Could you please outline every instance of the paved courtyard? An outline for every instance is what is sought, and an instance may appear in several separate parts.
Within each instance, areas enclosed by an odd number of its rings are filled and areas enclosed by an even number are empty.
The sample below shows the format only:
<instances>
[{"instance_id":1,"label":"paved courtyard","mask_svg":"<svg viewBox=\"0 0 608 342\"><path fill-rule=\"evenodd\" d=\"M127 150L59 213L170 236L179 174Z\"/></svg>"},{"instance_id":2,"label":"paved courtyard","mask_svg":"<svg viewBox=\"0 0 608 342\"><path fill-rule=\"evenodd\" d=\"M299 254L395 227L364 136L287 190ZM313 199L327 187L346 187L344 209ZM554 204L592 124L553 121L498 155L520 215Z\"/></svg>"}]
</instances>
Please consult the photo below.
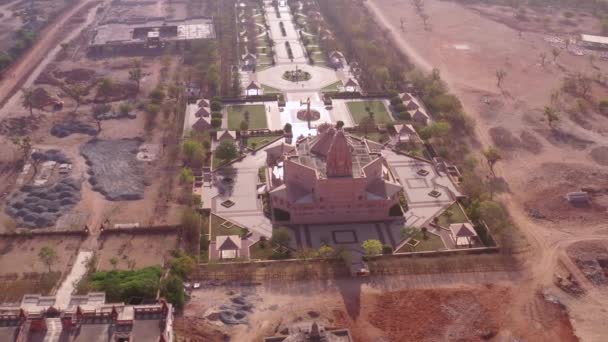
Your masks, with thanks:
<instances>
[{"instance_id":1,"label":"paved courtyard","mask_svg":"<svg viewBox=\"0 0 608 342\"><path fill-rule=\"evenodd\" d=\"M439 174L431 164L414 158L398 154L389 150L383 150L382 153L388 161L403 187L408 203L409 209L405 215L408 225L412 225L419 228L426 224L430 220L454 202L459 192L450 180L447 175ZM435 191L434 196L429 193Z\"/></svg>"},{"instance_id":2,"label":"paved courtyard","mask_svg":"<svg viewBox=\"0 0 608 342\"><path fill-rule=\"evenodd\" d=\"M338 81L335 71L329 68L309 65L305 63L293 63L288 64L282 64L264 70L257 73L257 81L262 84L277 88L283 91L293 91L312 90L316 91L324 87L332 84ZM307 72L311 74L311 79L307 81L294 82L287 80L282 77L285 71L294 71L296 67L300 70Z\"/></svg>"},{"instance_id":3,"label":"paved courtyard","mask_svg":"<svg viewBox=\"0 0 608 342\"><path fill-rule=\"evenodd\" d=\"M212 212L220 216L233 222L248 228L258 237L262 235L270 237L272 233L272 225L269 219L264 216L261 202L257 199L258 172L259 168L265 165L266 155L262 150L254 154L249 154L243 160L221 169L215 175L216 179L215 184L211 187L204 187L202 196L204 208L210 208ZM229 200L234 203L232 206L227 207L221 204ZM282 142L280 140L268 146L269 147ZM230 179L230 182L223 182L224 177Z\"/></svg>"}]
</instances>

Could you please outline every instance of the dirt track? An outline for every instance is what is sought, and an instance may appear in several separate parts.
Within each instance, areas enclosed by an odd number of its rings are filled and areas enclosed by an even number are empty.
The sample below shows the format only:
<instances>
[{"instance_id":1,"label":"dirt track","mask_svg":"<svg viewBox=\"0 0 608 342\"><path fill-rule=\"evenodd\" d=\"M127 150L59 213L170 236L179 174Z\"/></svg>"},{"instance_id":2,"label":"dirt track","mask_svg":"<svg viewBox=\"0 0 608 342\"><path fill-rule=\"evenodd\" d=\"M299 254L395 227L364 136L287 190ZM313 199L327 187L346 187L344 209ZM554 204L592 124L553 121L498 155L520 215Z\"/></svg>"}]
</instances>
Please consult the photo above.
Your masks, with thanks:
<instances>
[{"instance_id":1,"label":"dirt track","mask_svg":"<svg viewBox=\"0 0 608 342\"><path fill-rule=\"evenodd\" d=\"M45 59L50 51L55 48L59 41L64 38L63 33L64 26L81 10L87 6L96 2L96 0L75 0L79 2L71 7L57 18L47 28L43 30L33 47L28 50L13 66L4 72L4 78L0 82L0 107L2 107L6 102L25 82L34 69Z\"/></svg>"}]
</instances>

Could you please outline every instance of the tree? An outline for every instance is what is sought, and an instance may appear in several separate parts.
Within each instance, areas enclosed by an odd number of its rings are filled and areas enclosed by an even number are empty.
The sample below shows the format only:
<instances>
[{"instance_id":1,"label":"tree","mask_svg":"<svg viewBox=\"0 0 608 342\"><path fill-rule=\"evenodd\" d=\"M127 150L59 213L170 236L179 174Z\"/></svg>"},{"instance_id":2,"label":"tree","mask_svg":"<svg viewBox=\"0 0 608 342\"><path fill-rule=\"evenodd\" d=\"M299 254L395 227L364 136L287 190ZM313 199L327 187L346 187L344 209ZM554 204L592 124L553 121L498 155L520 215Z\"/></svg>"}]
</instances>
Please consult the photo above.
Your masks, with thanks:
<instances>
[{"instance_id":1,"label":"tree","mask_svg":"<svg viewBox=\"0 0 608 342\"><path fill-rule=\"evenodd\" d=\"M22 94L23 106L29 109L30 115L33 116L34 98L34 91L30 88L26 88L22 89Z\"/></svg>"},{"instance_id":2,"label":"tree","mask_svg":"<svg viewBox=\"0 0 608 342\"><path fill-rule=\"evenodd\" d=\"M107 78L102 78L98 86L98 95L99 95L106 100L111 93L112 91L114 86L112 80Z\"/></svg>"},{"instance_id":3,"label":"tree","mask_svg":"<svg viewBox=\"0 0 608 342\"><path fill-rule=\"evenodd\" d=\"M130 112L132 110L132 106L127 102L124 102L119 105L119 113L123 116L127 116Z\"/></svg>"},{"instance_id":4,"label":"tree","mask_svg":"<svg viewBox=\"0 0 608 342\"><path fill-rule=\"evenodd\" d=\"M336 129L342 129L344 126L345 125L343 121L342 120L338 120L336 123Z\"/></svg>"},{"instance_id":5,"label":"tree","mask_svg":"<svg viewBox=\"0 0 608 342\"><path fill-rule=\"evenodd\" d=\"M247 120L242 120L240 123L240 127L239 127L241 131L247 131L249 127L249 124Z\"/></svg>"},{"instance_id":6,"label":"tree","mask_svg":"<svg viewBox=\"0 0 608 342\"><path fill-rule=\"evenodd\" d=\"M334 251L333 247L324 244L324 245L321 246L318 251L319 256L323 258L330 258L334 255Z\"/></svg>"},{"instance_id":7,"label":"tree","mask_svg":"<svg viewBox=\"0 0 608 342\"><path fill-rule=\"evenodd\" d=\"M282 227L280 228L274 229L272 233L271 240L270 240L272 244L288 247L291 240L291 238L287 229L287 228Z\"/></svg>"},{"instance_id":8,"label":"tree","mask_svg":"<svg viewBox=\"0 0 608 342\"><path fill-rule=\"evenodd\" d=\"M550 128L553 129L555 128L555 124L559 121L559 116L557 112L554 108L549 106L545 106L543 113L547 121Z\"/></svg>"},{"instance_id":9,"label":"tree","mask_svg":"<svg viewBox=\"0 0 608 342\"><path fill-rule=\"evenodd\" d=\"M506 212L502 206L497 202L488 200L480 203L479 208L480 217L491 227L498 229L502 228L508 221L508 216Z\"/></svg>"},{"instance_id":10,"label":"tree","mask_svg":"<svg viewBox=\"0 0 608 342\"><path fill-rule=\"evenodd\" d=\"M75 113L79 107L81 103L82 96L85 95L86 91L82 86L78 85L73 85L69 90L69 95L73 98L76 103L76 107L75 107L73 112Z\"/></svg>"},{"instance_id":11,"label":"tree","mask_svg":"<svg viewBox=\"0 0 608 342\"><path fill-rule=\"evenodd\" d=\"M428 234L427 236L428 230L428 228L424 227L422 227L421 230L423 237L423 239L427 240L428 238Z\"/></svg>"},{"instance_id":12,"label":"tree","mask_svg":"<svg viewBox=\"0 0 608 342\"><path fill-rule=\"evenodd\" d=\"M233 141L229 140L223 140L216 149L215 151L216 157L224 161L231 160L237 157L238 155L238 151Z\"/></svg>"},{"instance_id":13,"label":"tree","mask_svg":"<svg viewBox=\"0 0 608 342\"><path fill-rule=\"evenodd\" d=\"M43 246L39 251L38 256L41 261L48 267L48 271L51 272L51 267L56 261L57 263L58 257L56 251L51 247L47 246Z\"/></svg>"},{"instance_id":14,"label":"tree","mask_svg":"<svg viewBox=\"0 0 608 342\"><path fill-rule=\"evenodd\" d=\"M540 55L541 64L544 68L546 61L547 57L547 53L545 52L541 52Z\"/></svg>"},{"instance_id":15,"label":"tree","mask_svg":"<svg viewBox=\"0 0 608 342\"><path fill-rule=\"evenodd\" d=\"M292 134L292 125L290 123L286 123L284 126L283 130L285 134L290 135Z\"/></svg>"},{"instance_id":16,"label":"tree","mask_svg":"<svg viewBox=\"0 0 608 342\"><path fill-rule=\"evenodd\" d=\"M204 152L203 147L200 142L192 139L189 139L184 142L182 146L182 150L186 158L186 162L191 165L196 161L201 158Z\"/></svg>"},{"instance_id":17,"label":"tree","mask_svg":"<svg viewBox=\"0 0 608 342\"><path fill-rule=\"evenodd\" d=\"M561 50L557 48L553 48L551 52L553 57L553 61L555 64L558 57L561 53Z\"/></svg>"},{"instance_id":18,"label":"tree","mask_svg":"<svg viewBox=\"0 0 608 342\"><path fill-rule=\"evenodd\" d=\"M180 174L180 182L183 184L187 185L191 185L194 179L192 169L188 168L189 167L185 167L181 169Z\"/></svg>"},{"instance_id":19,"label":"tree","mask_svg":"<svg viewBox=\"0 0 608 342\"><path fill-rule=\"evenodd\" d=\"M134 61L134 68L129 71L129 80L130 80L136 83L137 89L137 93L139 93L140 89L141 79L143 78L143 74L141 66L141 61L137 59L135 60Z\"/></svg>"},{"instance_id":20,"label":"tree","mask_svg":"<svg viewBox=\"0 0 608 342\"><path fill-rule=\"evenodd\" d=\"M161 294L178 310L182 310L184 306L185 302L185 294L183 284L183 280L179 276L175 275L170 275L162 282L161 287Z\"/></svg>"},{"instance_id":21,"label":"tree","mask_svg":"<svg viewBox=\"0 0 608 342\"><path fill-rule=\"evenodd\" d=\"M113 269L115 270L117 267L118 263L118 259L116 257L112 257L110 260L110 264L111 264Z\"/></svg>"},{"instance_id":22,"label":"tree","mask_svg":"<svg viewBox=\"0 0 608 342\"><path fill-rule=\"evenodd\" d=\"M497 87L501 88L501 84L505 77L506 77L507 73L504 69L500 69L496 71L497 85Z\"/></svg>"},{"instance_id":23,"label":"tree","mask_svg":"<svg viewBox=\"0 0 608 342\"><path fill-rule=\"evenodd\" d=\"M370 240L365 240L361 245L364 250L366 255L369 256L377 255L382 253L382 243L378 240L372 239L368 239Z\"/></svg>"},{"instance_id":24,"label":"tree","mask_svg":"<svg viewBox=\"0 0 608 342\"><path fill-rule=\"evenodd\" d=\"M181 255L180 257L174 258L170 261L171 272L176 275L183 279L188 279L190 275L194 270L196 266L195 260L191 257L187 255Z\"/></svg>"},{"instance_id":25,"label":"tree","mask_svg":"<svg viewBox=\"0 0 608 342\"><path fill-rule=\"evenodd\" d=\"M24 136L26 137L16 137L12 139L12 143L18 147L21 151L22 155L22 161L24 162L29 158L32 148L31 138L28 136Z\"/></svg>"},{"instance_id":26,"label":"tree","mask_svg":"<svg viewBox=\"0 0 608 342\"><path fill-rule=\"evenodd\" d=\"M359 130L365 134L366 135L371 131L375 130L376 126L375 122L373 118L369 116L362 118L358 126Z\"/></svg>"},{"instance_id":27,"label":"tree","mask_svg":"<svg viewBox=\"0 0 608 342\"><path fill-rule=\"evenodd\" d=\"M483 151L483 154L486 160L492 174L493 175L495 175L494 168L495 164L502 159L502 157L499 150L495 147L491 146L489 147Z\"/></svg>"}]
</instances>

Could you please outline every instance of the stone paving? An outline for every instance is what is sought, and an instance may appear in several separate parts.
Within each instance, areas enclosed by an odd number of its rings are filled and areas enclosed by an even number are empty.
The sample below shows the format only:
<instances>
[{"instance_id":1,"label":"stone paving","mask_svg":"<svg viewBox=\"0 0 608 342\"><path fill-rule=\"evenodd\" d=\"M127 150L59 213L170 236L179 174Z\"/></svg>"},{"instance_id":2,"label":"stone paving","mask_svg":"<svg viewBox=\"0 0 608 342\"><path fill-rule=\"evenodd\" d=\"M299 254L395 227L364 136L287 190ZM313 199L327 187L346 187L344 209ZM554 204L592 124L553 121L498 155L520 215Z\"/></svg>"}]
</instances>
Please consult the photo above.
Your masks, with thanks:
<instances>
[{"instance_id":1,"label":"stone paving","mask_svg":"<svg viewBox=\"0 0 608 342\"><path fill-rule=\"evenodd\" d=\"M287 92L292 91L312 91L317 92L322 88L338 81L335 71L329 68L309 65L305 63L290 63L288 64L283 64L263 70L257 73L257 79L259 83L280 89ZM287 80L282 77L285 71L294 71L297 65L298 70L302 70L311 74L311 79L307 81L294 82Z\"/></svg>"},{"instance_id":2,"label":"stone paving","mask_svg":"<svg viewBox=\"0 0 608 342\"><path fill-rule=\"evenodd\" d=\"M383 150L382 153L388 161L403 187L409 208L405 215L407 224L420 228L454 202L459 192L446 174L439 174L433 166L427 162L393 152L389 150ZM438 195L434 197L428 194L433 191L436 191Z\"/></svg>"}]
</instances>

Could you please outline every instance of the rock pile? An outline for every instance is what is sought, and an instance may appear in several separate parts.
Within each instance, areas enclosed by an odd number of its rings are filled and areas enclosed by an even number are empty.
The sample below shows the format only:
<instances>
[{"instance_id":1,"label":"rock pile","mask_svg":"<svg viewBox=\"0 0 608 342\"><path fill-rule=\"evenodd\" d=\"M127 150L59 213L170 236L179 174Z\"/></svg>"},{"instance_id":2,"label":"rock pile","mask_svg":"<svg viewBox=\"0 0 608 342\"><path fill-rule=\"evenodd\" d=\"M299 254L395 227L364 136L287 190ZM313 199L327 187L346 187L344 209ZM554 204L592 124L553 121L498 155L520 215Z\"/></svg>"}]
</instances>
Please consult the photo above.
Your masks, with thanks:
<instances>
[{"instance_id":1,"label":"rock pile","mask_svg":"<svg viewBox=\"0 0 608 342\"><path fill-rule=\"evenodd\" d=\"M142 143L142 140L138 138L133 139L105 140L93 139L79 148L89 167L89 181L92 186L94 191L100 192L107 199L112 201L131 200L138 200L143 198L145 184L144 179L143 164L136 159L139 147Z\"/></svg>"},{"instance_id":2,"label":"rock pile","mask_svg":"<svg viewBox=\"0 0 608 342\"><path fill-rule=\"evenodd\" d=\"M11 196L7 201L6 210L7 214L17 220L19 224L32 228L42 228L54 225L59 217L72 209L80 200L80 182L72 178L65 178L53 184L41 186L25 185Z\"/></svg>"},{"instance_id":3,"label":"rock pile","mask_svg":"<svg viewBox=\"0 0 608 342\"><path fill-rule=\"evenodd\" d=\"M31 158L35 160L43 162L48 161L54 161L60 164L66 163L70 163L70 161L66 155L62 151L55 149L51 149L44 151L38 151L31 154Z\"/></svg>"},{"instance_id":4,"label":"rock pile","mask_svg":"<svg viewBox=\"0 0 608 342\"><path fill-rule=\"evenodd\" d=\"M85 134L95 136L98 132L97 128L89 124L73 120L54 124L51 129L50 133L54 136L61 138L67 137L72 134Z\"/></svg>"}]
</instances>

